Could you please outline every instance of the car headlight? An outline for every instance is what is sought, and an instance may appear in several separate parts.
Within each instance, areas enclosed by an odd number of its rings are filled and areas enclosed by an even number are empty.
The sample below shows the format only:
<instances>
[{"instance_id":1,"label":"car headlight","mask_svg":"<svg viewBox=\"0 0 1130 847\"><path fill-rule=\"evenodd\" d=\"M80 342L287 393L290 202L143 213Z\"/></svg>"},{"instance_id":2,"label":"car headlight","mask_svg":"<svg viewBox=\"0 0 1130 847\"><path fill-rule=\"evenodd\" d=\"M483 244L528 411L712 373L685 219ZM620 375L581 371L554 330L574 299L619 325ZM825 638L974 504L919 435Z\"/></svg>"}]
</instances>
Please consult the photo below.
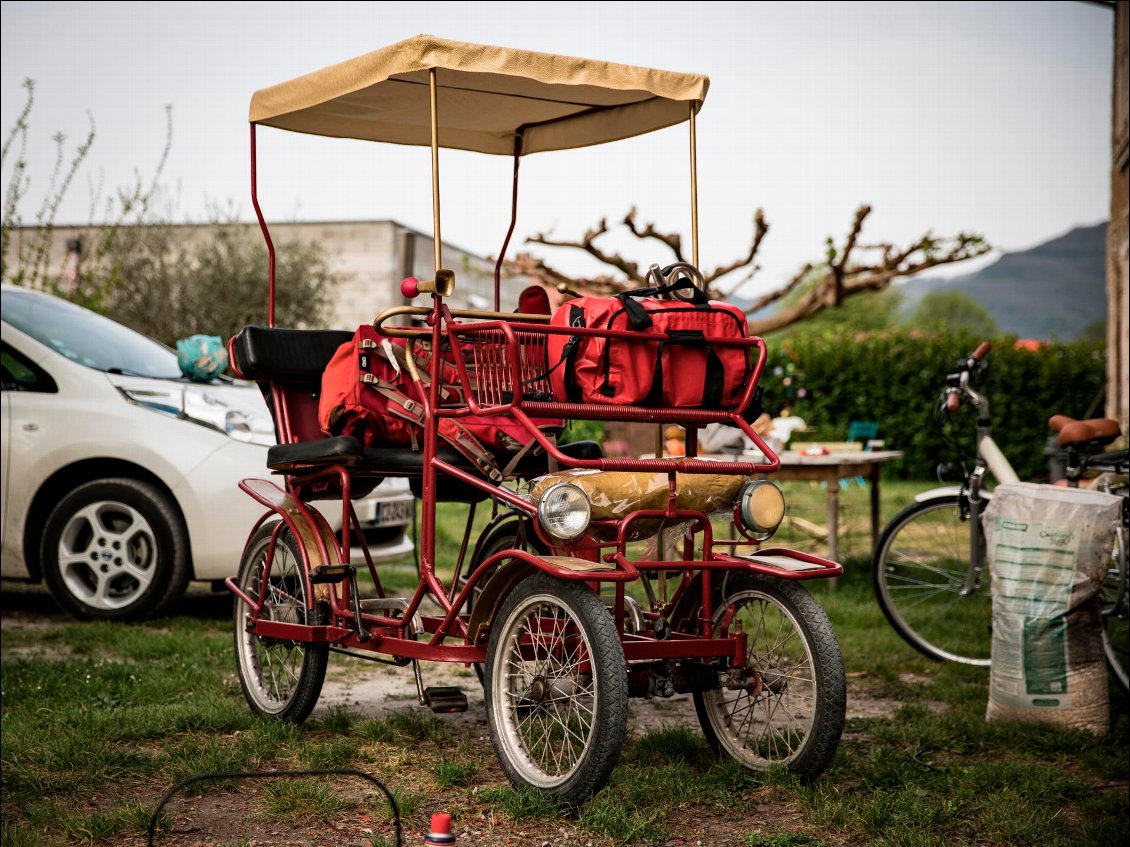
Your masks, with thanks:
<instances>
[{"instance_id":1,"label":"car headlight","mask_svg":"<svg viewBox=\"0 0 1130 847\"><path fill-rule=\"evenodd\" d=\"M130 401L139 406L201 425L225 434L238 441L272 447L276 441L272 420L261 413L233 404L220 392L204 387L173 385L166 387L145 387L118 385L119 391Z\"/></svg>"},{"instance_id":2,"label":"car headlight","mask_svg":"<svg viewBox=\"0 0 1130 847\"><path fill-rule=\"evenodd\" d=\"M537 514L541 525L550 536L563 541L571 541L582 535L587 528L591 519L591 506L587 497L579 487L567 482L561 482L552 486L542 495L538 504Z\"/></svg>"},{"instance_id":3,"label":"car headlight","mask_svg":"<svg viewBox=\"0 0 1130 847\"><path fill-rule=\"evenodd\" d=\"M273 423L269 418L252 410L231 402L230 392L223 392L206 387L187 386L184 390L184 417L196 423L212 427L239 441L272 447L276 442Z\"/></svg>"},{"instance_id":4,"label":"car headlight","mask_svg":"<svg viewBox=\"0 0 1130 847\"><path fill-rule=\"evenodd\" d=\"M779 526L784 516L784 497L778 486L767 480L754 480L746 483L740 491L739 516L742 524L749 532L763 540L772 536Z\"/></svg>"}]
</instances>

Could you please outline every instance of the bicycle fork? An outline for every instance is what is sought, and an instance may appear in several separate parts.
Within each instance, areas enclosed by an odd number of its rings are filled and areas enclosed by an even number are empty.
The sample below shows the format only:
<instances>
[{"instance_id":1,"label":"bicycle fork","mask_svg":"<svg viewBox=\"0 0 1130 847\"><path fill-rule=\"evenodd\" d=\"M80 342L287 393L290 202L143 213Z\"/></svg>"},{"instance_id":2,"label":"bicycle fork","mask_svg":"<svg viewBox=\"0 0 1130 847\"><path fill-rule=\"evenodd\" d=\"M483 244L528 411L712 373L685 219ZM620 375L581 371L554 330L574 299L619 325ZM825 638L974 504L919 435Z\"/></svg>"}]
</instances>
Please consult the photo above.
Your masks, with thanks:
<instances>
[{"instance_id":1,"label":"bicycle fork","mask_svg":"<svg viewBox=\"0 0 1130 847\"><path fill-rule=\"evenodd\" d=\"M969 567L964 582L958 593L962 598L979 591L984 565L984 543L982 517L985 501L981 494L981 488L987 467L979 461L968 479L962 507L968 512L962 516L970 525Z\"/></svg>"}]
</instances>

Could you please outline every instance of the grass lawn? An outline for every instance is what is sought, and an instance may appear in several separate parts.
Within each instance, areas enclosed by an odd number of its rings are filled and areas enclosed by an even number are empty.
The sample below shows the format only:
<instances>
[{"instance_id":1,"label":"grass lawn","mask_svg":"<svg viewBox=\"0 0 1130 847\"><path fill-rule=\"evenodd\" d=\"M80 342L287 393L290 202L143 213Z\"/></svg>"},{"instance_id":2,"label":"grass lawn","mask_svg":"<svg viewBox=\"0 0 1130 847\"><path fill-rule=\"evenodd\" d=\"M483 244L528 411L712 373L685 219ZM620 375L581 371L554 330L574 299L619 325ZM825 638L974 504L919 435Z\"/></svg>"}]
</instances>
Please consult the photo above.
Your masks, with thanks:
<instances>
[{"instance_id":1,"label":"grass lawn","mask_svg":"<svg viewBox=\"0 0 1130 847\"><path fill-rule=\"evenodd\" d=\"M694 723L658 728L627 743L610 785L573 817L509 786L483 733L469 733L406 700L380 720L343 707L299 727L252 719L235 676L228 602L212 597L190 597L174 617L129 626L69 621L43 595L5 590L2 595L2 845L143 845L151 809L174 783L199 773L276 768L358 768L388 784L402 812L407 845L421 844L430 812L453 813L462 846L726 844L730 847L830 845L1123 845L1130 836L1127 782L1130 724L1127 696L1111 691L1112 730L1104 737L1054 728L984 721L988 681L985 670L932 663L914 652L891 631L872 597L867 561L867 491L854 485L843 491L847 522L845 575L834 585L810 585L826 609L840 640L848 674L849 703L882 706L850 720L832 767L813 785L802 785L783 773L757 777L714 758ZM157 845L214 844L207 833L184 830L183 814L220 822L231 847L298 845L391 845L393 831L384 799L357 779L310 778L251 784L228 781L198 786L172 804ZM785 492L792 506L823 517L823 490L798 482ZM884 483L883 517L888 519L923 485ZM330 672L384 674L389 669L333 657ZM457 550L460 533L445 514L440 550ZM412 582L410 562L386 569L394 585Z\"/></svg>"}]
</instances>

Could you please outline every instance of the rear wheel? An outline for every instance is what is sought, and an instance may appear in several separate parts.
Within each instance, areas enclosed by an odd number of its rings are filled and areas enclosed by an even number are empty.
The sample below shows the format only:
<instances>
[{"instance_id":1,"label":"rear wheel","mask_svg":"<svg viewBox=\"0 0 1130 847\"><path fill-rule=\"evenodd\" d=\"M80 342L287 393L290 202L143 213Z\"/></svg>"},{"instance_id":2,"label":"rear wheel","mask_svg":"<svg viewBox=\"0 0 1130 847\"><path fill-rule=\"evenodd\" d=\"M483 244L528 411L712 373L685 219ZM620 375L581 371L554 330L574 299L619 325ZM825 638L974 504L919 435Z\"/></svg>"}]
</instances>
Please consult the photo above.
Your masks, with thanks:
<instances>
[{"instance_id":1,"label":"rear wheel","mask_svg":"<svg viewBox=\"0 0 1130 847\"><path fill-rule=\"evenodd\" d=\"M328 660L328 644L315 645L258 636L248 631L253 609L237 596L234 615L234 637L238 673L244 694L253 711L260 715L300 723L310 714L320 695ZM263 596L263 605L257 619L311 625L322 625L328 621L328 611L324 603L308 608L308 588L297 543L288 528L281 527L272 553L271 538L278 523L263 525L251 539L240 566L238 577L239 589L255 602Z\"/></svg>"},{"instance_id":2,"label":"rear wheel","mask_svg":"<svg viewBox=\"0 0 1130 847\"><path fill-rule=\"evenodd\" d=\"M959 494L939 496L910 505L895 516L880 536L873 562L873 582L880 607L895 630L915 649L933 659L988 667L990 661L991 637L991 597L987 570L979 574L972 592L961 594L971 567L972 524ZM980 557L983 568L986 561L982 544Z\"/></svg>"},{"instance_id":3,"label":"rear wheel","mask_svg":"<svg viewBox=\"0 0 1130 847\"><path fill-rule=\"evenodd\" d=\"M598 595L580 585L538 574L521 582L507 598L495 620L488 644L486 700L491 741L505 773L516 787L533 789L562 804L575 805L588 800L607 782L625 738L628 696L626 663L615 625Z\"/></svg>"},{"instance_id":4,"label":"rear wheel","mask_svg":"<svg viewBox=\"0 0 1130 847\"><path fill-rule=\"evenodd\" d=\"M1125 692L1130 684L1130 671L1128 667L1130 648L1130 599L1127 594L1126 578L1127 568L1125 542L1126 538L1124 527L1116 537L1116 548L1102 591L1103 644L1105 656L1113 678Z\"/></svg>"},{"instance_id":5,"label":"rear wheel","mask_svg":"<svg viewBox=\"0 0 1130 847\"><path fill-rule=\"evenodd\" d=\"M727 575L714 612L715 634L744 632L747 640L745 671L732 677L718 689L694 694L695 706L704 734L713 747L751 771L762 772L779 765L806 780L815 779L826 769L836 751L844 725L846 708L846 683L842 655L827 615L808 591L798 584L758 574L740 573Z\"/></svg>"}]
</instances>

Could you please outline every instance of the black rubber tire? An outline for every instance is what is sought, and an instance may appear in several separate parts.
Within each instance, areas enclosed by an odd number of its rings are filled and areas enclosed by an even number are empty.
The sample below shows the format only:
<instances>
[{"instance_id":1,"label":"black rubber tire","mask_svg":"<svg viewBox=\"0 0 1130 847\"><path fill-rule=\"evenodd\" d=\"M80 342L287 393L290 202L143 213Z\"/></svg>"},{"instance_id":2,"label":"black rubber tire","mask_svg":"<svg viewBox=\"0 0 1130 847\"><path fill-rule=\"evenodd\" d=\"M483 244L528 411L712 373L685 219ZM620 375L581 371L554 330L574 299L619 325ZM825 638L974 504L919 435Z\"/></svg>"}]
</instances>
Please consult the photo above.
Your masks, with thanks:
<instances>
[{"instance_id":1,"label":"black rubber tire","mask_svg":"<svg viewBox=\"0 0 1130 847\"><path fill-rule=\"evenodd\" d=\"M991 641L991 601L987 556L981 556L983 569L978 587L965 597L959 593L966 579L970 565L971 521L961 517L963 496L956 494L945 494L911 504L898 513L885 527L875 548L872 565L873 584L878 604L891 625L908 644L930 659L987 667L990 661Z\"/></svg>"},{"instance_id":2,"label":"black rubber tire","mask_svg":"<svg viewBox=\"0 0 1130 847\"><path fill-rule=\"evenodd\" d=\"M1118 598L1121 569L1127 568L1127 562L1122 557L1126 554L1122 547L1125 536L1125 527L1116 538L1112 559L1101 594L1103 628L1102 632L1104 653L1111 676L1123 692L1130 690L1130 670L1128 666L1128 648L1130 644L1128 625L1130 618L1130 600L1123 591L1120 603L1116 606L1114 601Z\"/></svg>"},{"instance_id":3,"label":"black rubber tire","mask_svg":"<svg viewBox=\"0 0 1130 847\"><path fill-rule=\"evenodd\" d=\"M189 544L181 513L168 495L150 483L125 477L96 480L80 485L60 500L46 520L40 545L40 559L46 585L61 607L76 618L129 621L153 616L176 604L183 596L190 577Z\"/></svg>"},{"instance_id":4,"label":"black rubber tire","mask_svg":"<svg viewBox=\"0 0 1130 847\"><path fill-rule=\"evenodd\" d=\"M805 781L815 780L830 764L842 735L846 712L846 677L839 645L827 615L810 593L798 583L753 573L734 573L724 579L713 610L717 633L721 633L723 619L730 618L730 628L739 621L748 638L747 667L756 672L747 688L723 688L693 694L696 711L706 739L717 752L734 759L749 771L762 772L781 766Z\"/></svg>"},{"instance_id":5,"label":"black rubber tire","mask_svg":"<svg viewBox=\"0 0 1130 847\"><path fill-rule=\"evenodd\" d=\"M233 615L233 632L237 670L244 696L252 710L259 715L299 724L307 718L319 699L328 663L328 644L314 645L264 638L248 633L246 626L252 609L237 596ZM302 566L297 543L289 529L283 528L279 535L271 568L272 601L264 605L262 614L278 620L317 625L328 623L328 606L322 602L307 610L306 603L309 581L301 572ZM253 600L257 599L271 536L278 522L271 522L260 527L249 543L239 568L237 584Z\"/></svg>"},{"instance_id":6,"label":"black rubber tire","mask_svg":"<svg viewBox=\"0 0 1130 847\"><path fill-rule=\"evenodd\" d=\"M628 688L626 662L615 625L600 597L584 586L539 574L522 581L504 601L492 629L488 645L486 696L487 715L492 743L504 771L515 787L534 790L560 805L575 806L588 800L607 783L626 736ZM545 621L555 621L552 633L544 633ZM575 671L577 667L591 668L591 673ZM570 738L578 738L579 752ZM533 633L535 646L529 644Z\"/></svg>"}]
</instances>

